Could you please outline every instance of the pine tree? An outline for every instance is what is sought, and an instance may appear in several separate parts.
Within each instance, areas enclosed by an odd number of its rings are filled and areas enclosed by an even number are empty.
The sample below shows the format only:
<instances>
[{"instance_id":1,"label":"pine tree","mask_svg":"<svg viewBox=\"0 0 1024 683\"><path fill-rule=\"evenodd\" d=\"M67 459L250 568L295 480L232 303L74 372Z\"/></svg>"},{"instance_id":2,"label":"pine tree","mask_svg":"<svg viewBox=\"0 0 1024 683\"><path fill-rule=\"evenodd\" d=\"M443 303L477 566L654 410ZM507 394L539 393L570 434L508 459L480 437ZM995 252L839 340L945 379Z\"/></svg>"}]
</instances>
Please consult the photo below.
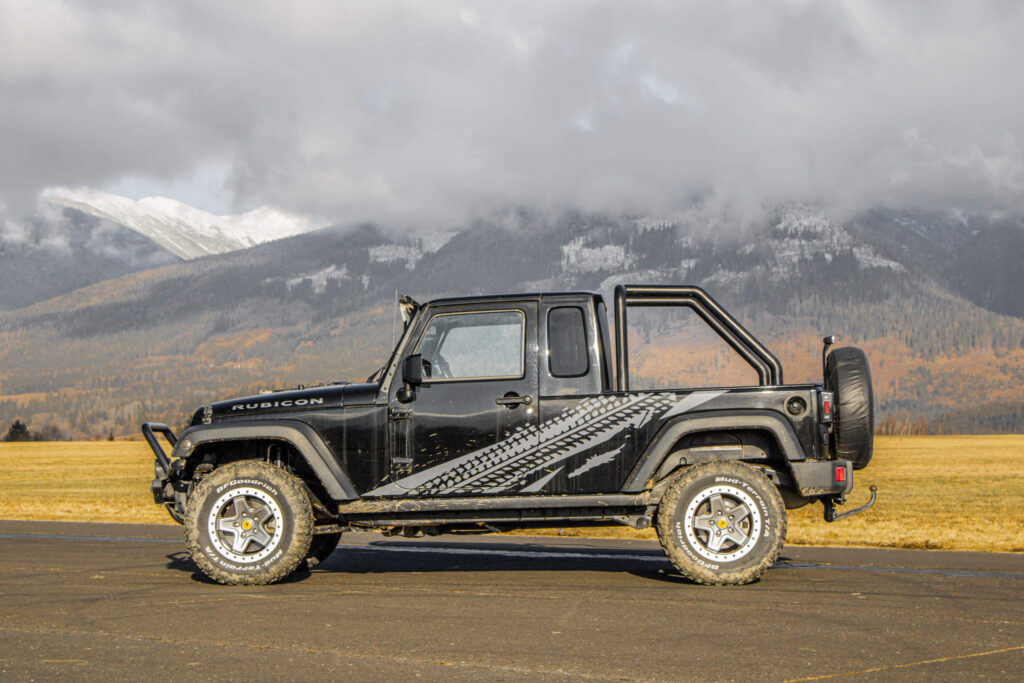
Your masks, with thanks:
<instances>
[{"instance_id":1,"label":"pine tree","mask_svg":"<svg viewBox=\"0 0 1024 683\"><path fill-rule=\"evenodd\" d=\"M4 438L4 441L13 442L27 441L31 440L31 436L27 426L18 419L15 419L9 428L7 433Z\"/></svg>"}]
</instances>

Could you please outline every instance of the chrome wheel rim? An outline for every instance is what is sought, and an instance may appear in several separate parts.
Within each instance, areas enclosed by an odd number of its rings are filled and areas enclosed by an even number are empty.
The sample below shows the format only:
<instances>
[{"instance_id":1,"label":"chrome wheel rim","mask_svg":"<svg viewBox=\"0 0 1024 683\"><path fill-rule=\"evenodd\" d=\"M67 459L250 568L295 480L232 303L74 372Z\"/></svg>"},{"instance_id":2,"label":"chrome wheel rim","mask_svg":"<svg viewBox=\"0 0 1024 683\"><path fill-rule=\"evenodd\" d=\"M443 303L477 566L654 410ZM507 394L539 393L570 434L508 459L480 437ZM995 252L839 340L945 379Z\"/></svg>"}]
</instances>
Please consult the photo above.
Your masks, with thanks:
<instances>
[{"instance_id":1,"label":"chrome wheel rim","mask_svg":"<svg viewBox=\"0 0 1024 683\"><path fill-rule=\"evenodd\" d=\"M737 487L728 485L715 485L705 489L692 499L684 513L683 522L684 532L689 543L700 556L712 562L729 562L741 559L752 551L762 531L763 523L759 510L751 496Z\"/></svg>"},{"instance_id":2,"label":"chrome wheel rim","mask_svg":"<svg viewBox=\"0 0 1024 683\"><path fill-rule=\"evenodd\" d=\"M264 491L249 487L231 489L214 502L208 520L208 532L213 545L220 554L236 563L247 564L257 563L271 555L279 547L283 532L283 514L277 502Z\"/></svg>"}]
</instances>

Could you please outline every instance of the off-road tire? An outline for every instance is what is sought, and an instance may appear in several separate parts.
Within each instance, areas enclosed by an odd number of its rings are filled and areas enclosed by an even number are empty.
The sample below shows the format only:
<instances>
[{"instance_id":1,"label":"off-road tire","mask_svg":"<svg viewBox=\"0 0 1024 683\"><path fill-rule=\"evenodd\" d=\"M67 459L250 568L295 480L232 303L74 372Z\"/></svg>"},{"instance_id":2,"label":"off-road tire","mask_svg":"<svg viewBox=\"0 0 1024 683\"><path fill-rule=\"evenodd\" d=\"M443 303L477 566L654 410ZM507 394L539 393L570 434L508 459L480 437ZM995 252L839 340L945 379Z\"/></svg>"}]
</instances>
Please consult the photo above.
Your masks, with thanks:
<instances>
[{"instance_id":1,"label":"off-road tire","mask_svg":"<svg viewBox=\"0 0 1024 683\"><path fill-rule=\"evenodd\" d=\"M659 540L668 558L679 572L695 582L710 585L741 585L756 581L777 559L785 542L787 522L782 499L777 489L760 470L739 462L721 461L697 464L689 468L670 487L659 504L656 523ZM723 533L724 538L712 538L715 531Z\"/></svg>"},{"instance_id":2,"label":"off-road tire","mask_svg":"<svg viewBox=\"0 0 1024 683\"><path fill-rule=\"evenodd\" d=\"M301 481L284 470L265 462L249 460L227 464L204 477L188 500L184 524L186 545L191 556L203 573L219 583L231 585L274 583L290 575L307 556L311 544L314 519L309 498ZM239 535L245 528L252 538L240 539Z\"/></svg>"},{"instance_id":3,"label":"off-road tire","mask_svg":"<svg viewBox=\"0 0 1024 683\"><path fill-rule=\"evenodd\" d=\"M854 469L861 469L867 466L873 455L874 420L873 411L873 393L869 365L864 351L855 347L832 348L826 359L826 388L835 393L835 417L831 439L831 445L837 459L852 461Z\"/></svg>"},{"instance_id":4,"label":"off-road tire","mask_svg":"<svg viewBox=\"0 0 1024 683\"><path fill-rule=\"evenodd\" d=\"M335 533L319 534L314 535L308 552L305 561L306 569L312 569L320 564L328 558L336 548L340 540L341 536L340 531Z\"/></svg>"}]
</instances>

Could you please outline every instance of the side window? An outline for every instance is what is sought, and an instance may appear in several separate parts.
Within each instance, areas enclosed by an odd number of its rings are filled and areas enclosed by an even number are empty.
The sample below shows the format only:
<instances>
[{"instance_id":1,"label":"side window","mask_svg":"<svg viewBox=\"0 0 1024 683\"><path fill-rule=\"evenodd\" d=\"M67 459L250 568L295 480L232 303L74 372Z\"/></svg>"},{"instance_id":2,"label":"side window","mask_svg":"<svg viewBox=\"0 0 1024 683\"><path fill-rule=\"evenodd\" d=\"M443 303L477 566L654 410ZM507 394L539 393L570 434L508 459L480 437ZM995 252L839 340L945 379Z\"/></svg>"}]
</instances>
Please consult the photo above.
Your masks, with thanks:
<instances>
[{"instance_id":1,"label":"side window","mask_svg":"<svg viewBox=\"0 0 1024 683\"><path fill-rule=\"evenodd\" d=\"M523 377L524 371L525 316L521 310L439 314L431 319L416 349L430 365L431 380Z\"/></svg>"},{"instance_id":2,"label":"side window","mask_svg":"<svg viewBox=\"0 0 1024 683\"><path fill-rule=\"evenodd\" d=\"M562 378L584 376L589 370L589 360L586 330L582 308L565 306L549 310L548 320L549 371L552 376Z\"/></svg>"}]
</instances>

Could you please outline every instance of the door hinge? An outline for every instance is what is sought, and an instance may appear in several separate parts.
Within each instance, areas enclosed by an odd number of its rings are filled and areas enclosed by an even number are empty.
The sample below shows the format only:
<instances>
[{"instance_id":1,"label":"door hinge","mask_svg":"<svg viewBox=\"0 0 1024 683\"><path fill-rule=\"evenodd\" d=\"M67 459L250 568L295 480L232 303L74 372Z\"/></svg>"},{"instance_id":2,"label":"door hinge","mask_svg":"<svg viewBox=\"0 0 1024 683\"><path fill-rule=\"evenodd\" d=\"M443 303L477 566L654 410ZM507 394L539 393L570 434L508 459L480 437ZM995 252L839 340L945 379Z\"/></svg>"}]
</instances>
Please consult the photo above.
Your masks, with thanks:
<instances>
[{"instance_id":1,"label":"door hinge","mask_svg":"<svg viewBox=\"0 0 1024 683\"><path fill-rule=\"evenodd\" d=\"M391 458L391 462L396 465L403 466L413 465L413 458L397 457Z\"/></svg>"},{"instance_id":2,"label":"door hinge","mask_svg":"<svg viewBox=\"0 0 1024 683\"><path fill-rule=\"evenodd\" d=\"M409 410L397 409L393 408L389 411L388 420L393 423L410 419L411 411Z\"/></svg>"}]
</instances>

